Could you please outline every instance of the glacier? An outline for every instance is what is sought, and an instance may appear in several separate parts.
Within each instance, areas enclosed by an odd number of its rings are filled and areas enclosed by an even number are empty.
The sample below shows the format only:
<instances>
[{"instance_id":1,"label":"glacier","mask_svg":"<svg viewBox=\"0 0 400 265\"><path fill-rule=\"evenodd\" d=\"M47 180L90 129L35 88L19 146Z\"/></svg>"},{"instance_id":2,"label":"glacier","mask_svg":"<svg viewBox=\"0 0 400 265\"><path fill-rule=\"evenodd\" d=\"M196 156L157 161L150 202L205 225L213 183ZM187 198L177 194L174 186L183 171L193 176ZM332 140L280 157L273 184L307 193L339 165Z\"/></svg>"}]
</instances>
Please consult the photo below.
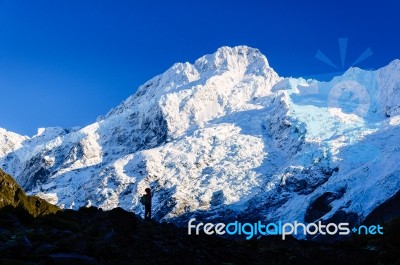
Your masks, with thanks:
<instances>
[{"instance_id":1,"label":"glacier","mask_svg":"<svg viewBox=\"0 0 400 265\"><path fill-rule=\"evenodd\" d=\"M18 183L28 191L62 207L74 209L85 206L96 206L105 209L120 207L139 214L144 214L139 199L147 186L153 189L153 217L158 220L182 223L193 217L203 220L228 220L233 219L292 222L296 220L307 223L319 220L347 221L353 224L360 223L382 204L400 194L400 61L396 60L378 70L370 71L354 68L328 82L302 78L280 77L270 66L267 59L259 50L245 46L219 48L215 53L203 56L193 63L176 63L171 68L140 86L134 94L92 124L82 128L40 128L36 136L28 137L0 129L0 167L15 177Z\"/></svg>"}]
</instances>

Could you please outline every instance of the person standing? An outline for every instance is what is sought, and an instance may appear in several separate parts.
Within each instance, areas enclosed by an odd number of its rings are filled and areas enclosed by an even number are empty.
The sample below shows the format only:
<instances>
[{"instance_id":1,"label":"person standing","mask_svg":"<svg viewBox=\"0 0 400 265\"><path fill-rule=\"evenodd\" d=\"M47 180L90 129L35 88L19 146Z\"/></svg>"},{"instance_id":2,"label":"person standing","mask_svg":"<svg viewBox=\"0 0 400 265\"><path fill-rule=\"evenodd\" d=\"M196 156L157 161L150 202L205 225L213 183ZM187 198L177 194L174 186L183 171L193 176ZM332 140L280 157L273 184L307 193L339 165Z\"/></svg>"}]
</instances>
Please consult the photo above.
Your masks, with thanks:
<instances>
[{"instance_id":1,"label":"person standing","mask_svg":"<svg viewBox=\"0 0 400 265\"><path fill-rule=\"evenodd\" d=\"M146 188L145 190L146 194L143 195L140 201L144 205L145 209L144 219L147 220L151 220L151 201L152 199L151 192L150 188Z\"/></svg>"}]
</instances>

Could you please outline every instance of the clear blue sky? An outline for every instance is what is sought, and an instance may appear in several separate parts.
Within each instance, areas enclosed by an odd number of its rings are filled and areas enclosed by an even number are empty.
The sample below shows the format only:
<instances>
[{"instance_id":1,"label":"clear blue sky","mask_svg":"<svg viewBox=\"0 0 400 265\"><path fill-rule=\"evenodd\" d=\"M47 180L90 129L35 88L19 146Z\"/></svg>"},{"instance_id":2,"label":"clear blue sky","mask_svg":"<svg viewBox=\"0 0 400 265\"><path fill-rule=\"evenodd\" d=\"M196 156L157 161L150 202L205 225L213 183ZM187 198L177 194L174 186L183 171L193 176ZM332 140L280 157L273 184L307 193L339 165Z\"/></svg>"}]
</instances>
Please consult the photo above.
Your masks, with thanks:
<instances>
[{"instance_id":1,"label":"clear blue sky","mask_svg":"<svg viewBox=\"0 0 400 265\"><path fill-rule=\"evenodd\" d=\"M348 37L347 54L345 60L345 69L364 51L369 47L374 54L356 66L372 69L387 65L392 59L400 58L399 1L312 1L308 0L296 1L217 1L150 1L48 0L0 0L0 127L27 135L34 135L38 127L60 126L67 127L87 125L135 92L136 88L150 78L164 71L176 62L193 61L204 54L211 53L221 46L247 45L260 49L267 57L272 67L282 76L310 76L332 72L337 70L315 58L316 51L320 50L342 69L337 38Z\"/></svg>"}]
</instances>

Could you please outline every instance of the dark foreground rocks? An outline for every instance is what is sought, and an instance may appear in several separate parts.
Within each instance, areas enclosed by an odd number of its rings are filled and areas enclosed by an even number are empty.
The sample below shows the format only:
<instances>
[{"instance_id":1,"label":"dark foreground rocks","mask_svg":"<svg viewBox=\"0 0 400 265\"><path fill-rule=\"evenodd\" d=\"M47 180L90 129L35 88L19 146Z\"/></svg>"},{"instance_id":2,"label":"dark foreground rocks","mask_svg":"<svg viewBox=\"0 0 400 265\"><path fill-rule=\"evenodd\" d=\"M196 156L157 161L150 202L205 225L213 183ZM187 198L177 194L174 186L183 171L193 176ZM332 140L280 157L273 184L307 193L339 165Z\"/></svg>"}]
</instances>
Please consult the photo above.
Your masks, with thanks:
<instances>
[{"instance_id":1,"label":"dark foreground rocks","mask_svg":"<svg viewBox=\"0 0 400 265\"><path fill-rule=\"evenodd\" d=\"M278 237L267 237L250 241L202 235L187 235L187 229L178 228L171 224L145 221L135 215L120 208L109 211L105 211L95 208L83 208L78 211L66 210L52 214L35 218L22 208L6 207L0 210L0 264L78 264L87 265L108 264L112 265L133 264L301 264L309 265L316 264L400 264L400 220L395 220L385 226L385 234L380 236L357 236L346 241L330 244L296 240L292 238L283 241Z\"/></svg>"},{"instance_id":2,"label":"dark foreground rocks","mask_svg":"<svg viewBox=\"0 0 400 265\"><path fill-rule=\"evenodd\" d=\"M119 208L107 212L96 208L82 208L78 211L60 209L35 196L27 196L12 178L0 170L0 265L26 265L98 265L151 264L270 264L277 265L292 264L296 265L333 264L358 264L362 265L375 264L400 264L400 218L384 223L384 235L364 236L357 236L341 242L327 243L297 240L290 237L284 241L279 237L270 236L252 240L237 239L202 235L188 235L186 228L178 228L172 224L144 221L132 213ZM391 205L386 205L391 209L397 209L394 201ZM383 213L377 212L376 216L381 217Z\"/></svg>"}]
</instances>

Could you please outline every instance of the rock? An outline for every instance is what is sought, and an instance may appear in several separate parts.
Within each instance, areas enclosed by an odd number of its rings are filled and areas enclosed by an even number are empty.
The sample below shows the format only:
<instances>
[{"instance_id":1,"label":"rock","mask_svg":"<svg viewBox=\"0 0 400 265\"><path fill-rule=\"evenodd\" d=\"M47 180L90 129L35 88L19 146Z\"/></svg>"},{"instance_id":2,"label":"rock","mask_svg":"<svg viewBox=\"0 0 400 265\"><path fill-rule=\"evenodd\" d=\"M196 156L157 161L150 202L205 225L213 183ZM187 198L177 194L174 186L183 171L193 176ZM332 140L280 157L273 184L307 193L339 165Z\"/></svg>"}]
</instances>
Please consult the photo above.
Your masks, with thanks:
<instances>
[{"instance_id":1,"label":"rock","mask_svg":"<svg viewBox=\"0 0 400 265\"><path fill-rule=\"evenodd\" d=\"M340 190L336 192L326 192L321 195L311 203L307 209L305 214L304 219L307 223L311 223L314 222L329 212L332 208L332 206L330 205L333 201L338 199L342 197L345 191L346 190Z\"/></svg>"},{"instance_id":2,"label":"rock","mask_svg":"<svg viewBox=\"0 0 400 265\"><path fill-rule=\"evenodd\" d=\"M57 248L57 247L51 244L45 243L41 243L43 244L38 245L36 249L35 248L35 253L39 254L40 255L50 254L54 252Z\"/></svg>"},{"instance_id":3,"label":"rock","mask_svg":"<svg viewBox=\"0 0 400 265\"><path fill-rule=\"evenodd\" d=\"M32 248L32 244L30 240L25 236L23 236L22 240L22 244L29 249Z\"/></svg>"},{"instance_id":4,"label":"rock","mask_svg":"<svg viewBox=\"0 0 400 265\"><path fill-rule=\"evenodd\" d=\"M68 265L72 264L77 265L98 265L97 261L93 258L88 256L83 255L74 253L55 253L57 254L52 254L48 256L49 261L54 262L51 264L58 265Z\"/></svg>"}]
</instances>

